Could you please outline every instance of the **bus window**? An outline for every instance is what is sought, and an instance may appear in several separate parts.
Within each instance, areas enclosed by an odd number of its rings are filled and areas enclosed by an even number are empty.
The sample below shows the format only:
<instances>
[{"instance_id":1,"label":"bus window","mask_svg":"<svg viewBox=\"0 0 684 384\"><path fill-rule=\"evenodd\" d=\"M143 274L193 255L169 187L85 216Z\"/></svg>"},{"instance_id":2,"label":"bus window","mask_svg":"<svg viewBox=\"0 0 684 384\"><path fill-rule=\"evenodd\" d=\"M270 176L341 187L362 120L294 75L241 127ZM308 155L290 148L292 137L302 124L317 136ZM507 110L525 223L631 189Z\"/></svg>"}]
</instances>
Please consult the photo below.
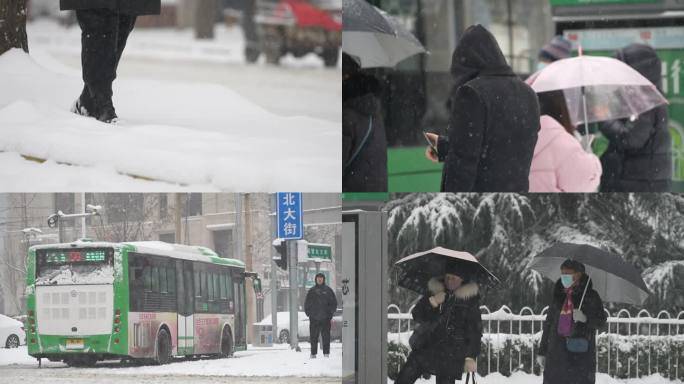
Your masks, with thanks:
<instances>
[{"instance_id":1,"label":"bus window","mask_svg":"<svg viewBox=\"0 0 684 384\"><path fill-rule=\"evenodd\" d=\"M201 298L201 288L199 271L195 269L194 274L194 296L198 298Z\"/></svg>"},{"instance_id":2,"label":"bus window","mask_svg":"<svg viewBox=\"0 0 684 384\"><path fill-rule=\"evenodd\" d=\"M175 268L171 267L167 267L168 292L171 293L176 293L176 281Z\"/></svg>"},{"instance_id":3,"label":"bus window","mask_svg":"<svg viewBox=\"0 0 684 384\"><path fill-rule=\"evenodd\" d=\"M150 266L146 264L143 268L143 274L144 290L147 291L152 291L152 287Z\"/></svg>"},{"instance_id":4,"label":"bus window","mask_svg":"<svg viewBox=\"0 0 684 384\"><path fill-rule=\"evenodd\" d=\"M221 273L220 276L219 288L220 294L221 299L226 299L227 297L226 284L226 275L225 273Z\"/></svg>"},{"instance_id":5,"label":"bus window","mask_svg":"<svg viewBox=\"0 0 684 384\"><path fill-rule=\"evenodd\" d=\"M213 273L213 281L215 297L217 300L220 299L221 296L220 291L220 286L219 281L220 275L217 273Z\"/></svg>"},{"instance_id":6,"label":"bus window","mask_svg":"<svg viewBox=\"0 0 684 384\"><path fill-rule=\"evenodd\" d=\"M213 301L214 299L213 279L213 276L216 274L211 273L207 273L208 277L208 295L209 301Z\"/></svg>"},{"instance_id":7,"label":"bus window","mask_svg":"<svg viewBox=\"0 0 684 384\"><path fill-rule=\"evenodd\" d=\"M167 293L168 291L167 276L165 267L160 267L159 270L159 278L160 292L163 293Z\"/></svg>"},{"instance_id":8,"label":"bus window","mask_svg":"<svg viewBox=\"0 0 684 384\"><path fill-rule=\"evenodd\" d=\"M155 266L151 268L152 291L157 293L160 292L159 281L159 274L158 267Z\"/></svg>"},{"instance_id":9,"label":"bus window","mask_svg":"<svg viewBox=\"0 0 684 384\"><path fill-rule=\"evenodd\" d=\"M229 272L227 272L226 275L226 294L229 301L232 301L233 299L232 286L232 280Z\"/></svg>"}]
</instances>

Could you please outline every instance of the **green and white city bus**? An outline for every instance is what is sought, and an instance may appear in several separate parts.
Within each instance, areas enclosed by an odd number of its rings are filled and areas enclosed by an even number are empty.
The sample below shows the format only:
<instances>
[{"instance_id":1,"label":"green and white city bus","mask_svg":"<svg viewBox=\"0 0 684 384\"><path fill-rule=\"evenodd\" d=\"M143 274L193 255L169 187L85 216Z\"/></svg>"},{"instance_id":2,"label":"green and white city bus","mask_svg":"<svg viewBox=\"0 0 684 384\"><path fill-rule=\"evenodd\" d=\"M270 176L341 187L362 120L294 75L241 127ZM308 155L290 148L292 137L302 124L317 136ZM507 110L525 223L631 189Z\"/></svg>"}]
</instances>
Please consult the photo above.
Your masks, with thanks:
<instances>
[{"instance_id":1,"label":"green and white city bus","mask_svg":"<svg viewBox=\"0 0 684 384\"><path fill-rule=\"evenodd\" d=\"M245 277L255 277L253 273L245 272L245 264L238 260L222 258L208 248L155 242L114 243L78 241L73 243L34 246L30 248L27 261L27 342L29 356L63 362L73 366L94 365L98 360L115 359L130 360L139 359L165 364L174 356L229 356L236 350L246 350L246 324Z\"/></svg>"}]
</instances>

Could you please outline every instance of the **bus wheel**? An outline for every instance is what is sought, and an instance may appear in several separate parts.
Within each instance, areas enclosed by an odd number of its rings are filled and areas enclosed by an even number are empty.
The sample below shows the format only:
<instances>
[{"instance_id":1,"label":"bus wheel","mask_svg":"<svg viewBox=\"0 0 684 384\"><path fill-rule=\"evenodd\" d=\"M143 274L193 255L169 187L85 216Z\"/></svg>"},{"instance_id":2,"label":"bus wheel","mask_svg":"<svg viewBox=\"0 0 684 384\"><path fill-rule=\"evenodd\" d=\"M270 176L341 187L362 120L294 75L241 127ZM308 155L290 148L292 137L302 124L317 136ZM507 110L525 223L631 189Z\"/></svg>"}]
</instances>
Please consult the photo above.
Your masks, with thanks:
<instances>
[{"instance_id":1,"label":"bus wheel","mask_svg":"<svg viewBox=\"0 0 684 384\"><path fill-rule=\"evenodd\" d=\"M14 334L10 334L12 335L9 335L6 341L6 348L18 348L20 344L20 340L18 336Z\"/></svg>"},{"instance_id":2,"label":"bus wheel","mask_svg":"<svg viewBox=\"0 0 684 384\"><path fill-rule=\"evenodd\" d=\"M222 336L220 357L223 358L233 356L233 347L232 336L230 330L225 326Z\"/></svg>"},{"instance_id":3,"label":"bus wheel","mask_svg":"<svg viewBox=\"0 0 684 384\"><path fill-rule=\"evenodd\" d=\"M160 365L166 364L170 362L171 358L171 352L172 352L170 335L166 329L161 329L158 334L157 339L157 346L156 351L155 362Z\"/></svg>"},{"instance_id":4,"label":"bus wheel","mask_svg":"<svg viewBox=\"0 0 684 384\"><path fill-rule=\"evenodd\" d=\"M279 342L282 343L289 343L290 340L289 335L289 331L287 330L282 330L279 334Z\"/></svg>"}]
</instances>

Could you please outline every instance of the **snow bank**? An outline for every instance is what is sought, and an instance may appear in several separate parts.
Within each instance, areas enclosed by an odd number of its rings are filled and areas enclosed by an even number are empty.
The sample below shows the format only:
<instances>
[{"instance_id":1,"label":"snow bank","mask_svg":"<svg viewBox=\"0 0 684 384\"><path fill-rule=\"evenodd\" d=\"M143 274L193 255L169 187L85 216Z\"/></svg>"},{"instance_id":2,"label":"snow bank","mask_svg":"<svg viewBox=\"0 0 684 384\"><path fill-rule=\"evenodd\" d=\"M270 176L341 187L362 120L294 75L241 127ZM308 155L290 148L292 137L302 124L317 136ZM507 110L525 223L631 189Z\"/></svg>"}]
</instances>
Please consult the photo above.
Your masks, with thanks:
<instances>
[{"instance_id":1,"label":"snow bank","mask_svg":"<svg viewBox=\"0 0 684 384\"><path fill-rule=\"evenodd\" d=\"M302 352L296 352L289 349L288 345L278 345L271 348L254 348L250 346L247 351L236 352L234 358L224 359L209 359L193 361L179 361L168 365L160 366L139 366L134 367L126 366L110 368L101 367L90 369L79 369L83 374L112 375L191 375L214 376L259 376L282 377L286 376L309 377L341 377L342 367L342 347L340 343L331 343L331 353L329 358L324 358L320 352L317 359L309 359L310 351L308 343L301 343ZM36 360L27 354L27 350L24 346L13 350L0 349L0 367L4 365L28 365L37 367ZM51 363L44 360L42 365L64 367L63 363Z\"/></svg>"},{"instance_id":2,"label":"snow bank","mask_svg":"<svg viewBox=\"0 0 684 384\"><path fill-rule=\"evenodd\" d=\"M117 125L109 125L72 114L68 110L81 89L83 81L77 76L58 73L42 67L22 51L15 49L0 56L0 146L0 152L20 153L59 162L111 169L116 173L140 176L182 185L208 185L212 189L228 191L262 191L285 190L316 191L341 189L341 130L338 123L304 117L283 117L272 114L224 87L210 84L192 84L131 80L116 80L114 103L123 122ZM97 191L89 181L71 180L55 187L37 183L22 191ZM31 173L17 174L8 170L6 163L0 163L3 185L12 185L26 178L36 180ZM33 165L28 172L38 167Z\"/></svg>"},{"instance_id":3,"label":"snow bank","mask_svg":"<svg viewBox=\"0 0 684 384\"><path fill-rule=\"evenodd\" d=\"M484 377L477 376L477 383L482 384L541 384L543 381L542 377L520 372L516 372L509 377L506 377L498 373L493 373ZM673 380L673 381L656 374L639 378L625 379L619 379L613 378L605 374L599 373L596 377L596 384L681 384L681 380ZM435 382L434 377L429 380L418 380L415 384L426 384ZM388 379L389 384L394 382Z\"/></svg>"}]
</instances>

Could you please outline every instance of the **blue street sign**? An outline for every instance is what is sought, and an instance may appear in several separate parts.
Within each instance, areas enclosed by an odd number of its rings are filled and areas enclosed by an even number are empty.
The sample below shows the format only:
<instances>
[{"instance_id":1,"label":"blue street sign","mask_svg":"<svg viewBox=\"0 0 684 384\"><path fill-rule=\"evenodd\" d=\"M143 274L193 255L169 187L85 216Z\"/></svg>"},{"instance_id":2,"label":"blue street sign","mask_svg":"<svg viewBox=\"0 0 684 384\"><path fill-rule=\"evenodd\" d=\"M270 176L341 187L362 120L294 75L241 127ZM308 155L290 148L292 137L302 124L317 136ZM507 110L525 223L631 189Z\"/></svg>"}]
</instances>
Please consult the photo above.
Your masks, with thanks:
<instances>
[{"instance_id":1,"label":"blue street sign","mask_svg":"<svg viewBox=\"0 0 684 384\"><path fill-rule=\"evenodd\" d=\"M277 237L282 239L293 240L303 238L303 222L302 207L301 192L277 192L277 222L278 226L277 231Z\"/></svg>"}]
</instances>

